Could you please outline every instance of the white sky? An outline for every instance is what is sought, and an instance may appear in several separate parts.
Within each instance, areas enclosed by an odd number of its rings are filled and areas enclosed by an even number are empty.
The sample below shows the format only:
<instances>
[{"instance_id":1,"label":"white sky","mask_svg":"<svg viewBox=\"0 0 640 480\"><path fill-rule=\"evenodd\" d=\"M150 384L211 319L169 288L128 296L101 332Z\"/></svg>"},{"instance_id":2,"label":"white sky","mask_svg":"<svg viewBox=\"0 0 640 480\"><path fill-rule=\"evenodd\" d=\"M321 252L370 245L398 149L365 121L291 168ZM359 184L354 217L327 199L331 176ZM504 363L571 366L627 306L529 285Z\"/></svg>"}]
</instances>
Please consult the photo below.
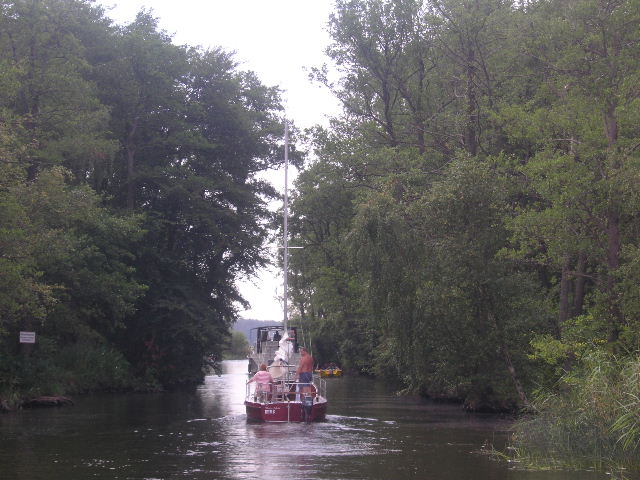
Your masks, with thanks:
<instances>
[{"instance_id":1,"label":"white sky","mask_svg":"<svg viewBox=\"0 0 640 480\"><path fill-rule=\"evenodd\" d=\"M336 115L339 111L338 101L324 88L307 80L309 68L329 62L323 53L330 40L325 28L333 4L332 0L98 0L97 3L107 8L107 15L119 24L132 22L140 8L151 8L158 19L160 27L173 36L174 43L208 48L221 47L229 51L235 51L240 70L253 70L264 85L281 87L287 116L297 127L306 128L318 123L327 125L327 115ZM282 276L274 269L262 272L257 280L238 283L241 292L253 307L241 313L241 317L265 320L281 320L283 315L277 295L282 293ZM283 186L282 175L276 175L274 183L280 190Z\"/></svg>"}]
</instances>

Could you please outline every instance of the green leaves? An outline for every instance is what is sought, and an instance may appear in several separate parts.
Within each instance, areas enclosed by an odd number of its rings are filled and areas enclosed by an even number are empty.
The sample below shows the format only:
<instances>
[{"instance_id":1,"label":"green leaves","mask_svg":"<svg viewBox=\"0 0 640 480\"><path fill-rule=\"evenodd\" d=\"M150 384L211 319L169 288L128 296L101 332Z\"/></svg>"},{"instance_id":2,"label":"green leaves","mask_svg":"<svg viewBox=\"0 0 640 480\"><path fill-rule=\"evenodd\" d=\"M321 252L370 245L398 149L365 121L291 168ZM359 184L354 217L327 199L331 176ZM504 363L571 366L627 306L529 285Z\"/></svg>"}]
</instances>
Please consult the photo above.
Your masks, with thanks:
<instances>
[{"instance_id":1,"label":"green leaves","mask_svg":"<svg viewBox=\"0 0 640 480\"><path fill-rule=\"evenodd\" d=\"M9 74L4 80L11 87L0 93L0 106L9 109L21 123L22 129L16 131L24 147L22 159L31 165L30 176L34 177L36 170L54 165L63 165L75 174L77 181L91 179L105 168L116 147L108 138L106 130L108 115L106 108L97 100L95 86L90 79L91 68L86 58L86 49L80 38L87 34L87 22L91 22L96 11L83 1L59 2L34 1L30 2L20 0L8 3L2 15L3 33L0 37L1 61Z\"/></svg>"},{"instance_id":2,"label":"green leaves","mask_svg":"<svg viewBox=\"0 0 640 480\"><path fill-rule=\"evenodd\" d=\"M151 14L142 10L131 24L116 28L90 0L5 1L0 12L0 87L0 220L0 261L2 268L0 302L0 343L16 355L15 333L20 329L35 329L43 341L33 349L43 364L65 360L52 354L56 346L80 352L114 352L114 358L124 353L127 376L137 375L149 387L201 380L203 359L212 354L219 358L229 326L243 300L234 283L238 277L249 275L269 260L263 248L272 218L266 204L277 192L255 175L282 162L280 100L278 88L264 86L253 72L239 72L232 55L217 48L209 51L174 45ZM51 365L53 379L69 370L66 365ZM112 372L114 386L134 385ZM87 388L100 388L87 377Z\"/></svg>"},{"instance_id":3,"label":"green leaves","mask_svg":"<svg viewBox=\"0 0 640 480\"><path fill-rule=\"evenodd\" d=\"M299 272L298 295L321 300L323 333L346 324L368 334L373 370L403 379L408 387L422 392L466 398L470 406L528 404L527 394L535 384L553 385L561 369L580 362L585 345L628 353L638 349L637 297L633 285L637 285L638 175L637 88L632 87L638 74L637 1L601 2L589 0L539 2L465 1L374 1L338 3L329 25L333 41L327 52L344 76L333 86L345 105L345 116L333 123L331 131L316 131L319 160L305 172L292 208L302 212L296 233L306 247L292 263ZM328 82L324 72L317 72L318 80ZM311 318L308 308L299 312Z\"/></svg>"}]
</instances>

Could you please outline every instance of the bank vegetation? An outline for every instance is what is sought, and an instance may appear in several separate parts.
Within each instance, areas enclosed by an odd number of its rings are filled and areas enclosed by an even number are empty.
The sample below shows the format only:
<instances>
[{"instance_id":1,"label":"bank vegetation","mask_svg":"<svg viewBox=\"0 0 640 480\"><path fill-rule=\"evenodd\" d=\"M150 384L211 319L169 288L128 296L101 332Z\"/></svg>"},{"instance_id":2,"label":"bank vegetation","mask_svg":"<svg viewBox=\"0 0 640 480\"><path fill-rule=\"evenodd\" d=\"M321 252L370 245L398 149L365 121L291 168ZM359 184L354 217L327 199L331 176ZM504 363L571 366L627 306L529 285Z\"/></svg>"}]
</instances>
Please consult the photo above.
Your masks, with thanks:
<instances>
[{"instance_id":1,"label":"bank vegetation","mask_svg":"<svg viewBox=\"0 0 640 480\"><path fill-rule=\"evenodd\" d=\"M637 373L640 332L640 30L639 0L394 0L338 0L329 24L331 39L327 54L339 72L317 67L314 79L327 85L341 101L345 112L329 129L317 129L308 139L317 156L298 177L292 208L292 244L303 248L292 251L294 304L303 324L313 326L318 355L339 360L345 368L401 381L405 389L433 398L457 400L473 411L517 411L531 413L517 428L514 446L521 457L584 466L638 468L640 434Z\"/></svg>"},{"instance_id":2,"label":"bank vegetation","mask_svg":"<svg viewBox=\"0 0 640 480\"><path fill-rule=\"evenodd\" d=\"M220 359L230 339L229 328L246 302L237 290L236 279L250 276L269 261L264 248L274 219L266 204L278 193L255 175L282 163L280 91L262 84L254 73L240 70L231 54L220 49L205 49L175 45L150 12L143 10L128 24L116 26L92 0L21 0L0 2L0 402L4 409L12 409L33 398L102 390L158 390L201 381L211 359ZM35 344L19 343L20 332L35 332Z\"/></svg>"},{"instance_id":3,"label":"bank vegetation","mask_svg":"<svg viewBox=\"0 0 640 480\"><path fill-rule=\"evenodd\" d=\"M458 401L470 410L522 412L513 445L520 459L562 465L639 469L640 225L640 0L337 0L328 25L331 41L325 53L334 69L317 66L310 76L332 90L344 107L328 128L314 128L297 138L310 154L304 164L297 150L291 156L301 169L291 198L291 246L290 276L292 319L311 333L317 362L338 361L348 372L379 376L426 397ZM0 397L7 408L30 396L63 394L100 389L158 389L201 380L206 359L221 357L242 300L234 282L269 262L264 247L276 222L266 205L277 193L256 175L281 163L283 122L278 88L264 86L254 73L239 70L231 53L175 45L149 12L141 12L131 23L118 27L90 0L21 0L0 2ZM19 331L36 331L35 346L18 344Z\"/></svg>"}]
</instances>

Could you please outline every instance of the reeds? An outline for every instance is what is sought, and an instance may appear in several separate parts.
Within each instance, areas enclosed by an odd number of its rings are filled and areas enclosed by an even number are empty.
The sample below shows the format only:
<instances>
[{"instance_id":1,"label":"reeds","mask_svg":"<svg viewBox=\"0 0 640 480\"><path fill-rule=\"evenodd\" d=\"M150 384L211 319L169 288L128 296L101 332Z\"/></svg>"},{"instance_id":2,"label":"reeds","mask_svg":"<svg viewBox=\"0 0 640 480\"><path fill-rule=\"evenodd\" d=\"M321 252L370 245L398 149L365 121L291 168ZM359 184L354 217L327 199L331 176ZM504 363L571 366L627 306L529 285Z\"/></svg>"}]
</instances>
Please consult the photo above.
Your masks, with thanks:
<instances>
[{"instance_id":1,"label":"reeds","mask_svg":"<svg viewBox=\"0 0 640 480\"><path fill-rule=\"evenodd\" d=\"M521 419L515 426L512 439L514 455L520 462L538 467L586 468L612 472L640 472L640 357L621 359L598 351L584 358L581 367L564 376L555 391L541 394L535 403L539 414Z\"/></svg>"}]
</instances>

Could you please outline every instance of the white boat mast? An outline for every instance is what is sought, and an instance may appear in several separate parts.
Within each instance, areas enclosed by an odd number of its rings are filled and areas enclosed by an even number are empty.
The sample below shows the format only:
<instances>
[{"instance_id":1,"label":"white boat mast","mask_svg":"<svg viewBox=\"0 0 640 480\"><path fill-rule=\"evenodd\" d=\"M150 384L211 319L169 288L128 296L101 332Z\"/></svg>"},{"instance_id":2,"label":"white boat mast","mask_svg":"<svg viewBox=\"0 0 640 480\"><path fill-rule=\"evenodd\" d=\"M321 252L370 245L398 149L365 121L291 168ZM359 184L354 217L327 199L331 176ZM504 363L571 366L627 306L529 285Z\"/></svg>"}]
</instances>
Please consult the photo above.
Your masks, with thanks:
<instances>
[{"instance_id":1,"label":"white boat mast","mask_svg":"<svg viewBox=\"0 0 640 480\"><path fill-rule=\"evenodd\" d=\"M283 217L284 221L283 226L283 239L284 261L283 266L284 270L283 274L284 298L283 307L284 305L284 313L283 322L285 334L288 333L288 161L289 139L288 121L285 119L285 138L284 161L284 174L285 178L284 185L284 208Z\"/></svg>"}]
</instances>

